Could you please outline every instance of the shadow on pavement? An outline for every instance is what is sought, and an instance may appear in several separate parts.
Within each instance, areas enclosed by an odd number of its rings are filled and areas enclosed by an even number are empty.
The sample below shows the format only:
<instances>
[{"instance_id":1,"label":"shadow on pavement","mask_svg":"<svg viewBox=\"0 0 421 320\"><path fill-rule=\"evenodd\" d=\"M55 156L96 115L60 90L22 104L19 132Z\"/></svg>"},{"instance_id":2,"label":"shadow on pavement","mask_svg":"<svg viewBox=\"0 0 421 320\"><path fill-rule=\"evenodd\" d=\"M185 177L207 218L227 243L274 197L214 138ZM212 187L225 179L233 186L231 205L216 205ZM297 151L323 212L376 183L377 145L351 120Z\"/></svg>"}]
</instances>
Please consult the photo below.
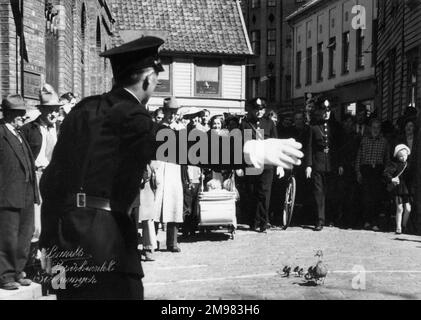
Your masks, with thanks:
<instances>
[{"instance_id":1,"label":"shadow on pavement","mask_svg":"<svg viewBox=\"0 0 421 320\"><path fill-rule=\"evenodd\" d=\"M197 233L194 235L190 235L185 237L181 236L178 238L178 242L183 243L191 243L203 241L209 241L213 242L222 241L226 241L231 239L231 235L227 233L224 233L218 230L219 231L211 231L203 233Z\"/></svg>"},{"instance_id":2,"label":"shadow on pavement","mask_svg":"<svg viewBox=\"0 0 421 320\"><path fill-rule=\"evenodd\" d=\"M412 242L421 243L421 240L403 239L405 238L394 238L396 239L392 239L396 241L408 242Z\"/></svg>"}]
</instances>

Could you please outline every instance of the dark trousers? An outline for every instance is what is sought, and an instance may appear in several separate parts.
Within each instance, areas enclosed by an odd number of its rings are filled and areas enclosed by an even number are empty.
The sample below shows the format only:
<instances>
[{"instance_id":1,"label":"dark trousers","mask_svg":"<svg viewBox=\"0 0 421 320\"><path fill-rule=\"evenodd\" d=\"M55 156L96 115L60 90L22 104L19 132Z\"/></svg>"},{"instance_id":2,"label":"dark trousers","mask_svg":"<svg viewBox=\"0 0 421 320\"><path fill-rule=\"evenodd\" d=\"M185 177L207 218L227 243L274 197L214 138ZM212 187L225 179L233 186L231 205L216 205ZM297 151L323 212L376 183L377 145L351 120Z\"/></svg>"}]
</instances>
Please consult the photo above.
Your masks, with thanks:
<instances>
[{"instance_id":1,"label":"dark trousers","mask_svg":"<svg viewBox=\"0 0 421 320\"><path fill-rule=\"evenodd\" d=\"M198 193L200 185L199 183L193 183L190 188L186 185L184 189L183 208L183 215L184 219L183 228L183 234L186 235L189 233L194 233L197 228L198 222L197 207Z\"/></svg>"},{"instance_id":2,"label":"dark trousers","mask_svg":"<svg viewBox=\"0 0 421 320\"><path fill-rule=\"evenodd\" d=\"M333 208L333 189L335 182L336 177L332 173L326 172L314 171L312 174L313 189L313 193L317 208L318 224L325 225L327 218L331 222L336 222L334 213Z\"/></svg>"},{"instance_id":3,"label":"dark trousers","mask_svg":"<svg viewBox=\"0 0 421 320\"><path fill-rule=\"evenodd\" d=\"M382 202L384 198L385 188L383 180L383 176L384 166L379 166L373 167L363 165L360 169L362 177L362 192L363 214L363 218L365 223L376 224L378 223L379 212L382 208Z\"/></svg>"},{"instance_id":4,"label":"dark trousers","mask_svg":"<svg viewBox=\"0 0 421 320\"><path fill-rule=\"evenodd\" d=\"M31 241L34 231L34 205L32 204L25 209L0 208L0 285L18 280L22 277L22 273L29 257Z\"/></svg>"},{"instance_id":5,"label":"dark trousers","mask_svg":"<svg viewBox=\"0 0 421 320\"><path fill-rule=\"evenodd\" d=\"M84 274L78 273L73 276L79 279L86 277L86 279L91 279L94 275L95 283L84 284L79 287L66 287L66 289L59 289L54 292L57 296L58 300L144 300L144 293L142 281L140 275L122 273L114 272L110 273L106 273ZM66 273L66 277L72 278L71 274Z\"/></svg>"},{"instance_id":6,"label":"dark trousers","mask_svg":"<svg viewBox=\"0 0 421 320\"><path fill-rule=\"evenodd\" d=\"M265 168L262 174L254 176L246 176L247 199L248 205L247 204L248 216L248 222L251 226L260 227L264 227L269 221L269 211L271 191L274 174L274 169L273 167L266 169Z\"/></svg>"},{"instance_id":7,"label":"dark trousers","mask_svg":"<svg viewBox=\"0 0 421 320\"><path fill-rule=\"evenodd\" d=\"M174 223L170 222L172 223L167 223L166 229L167 227L166 234L166 245L168 249L171 248L177 247L178 241L177 243L178 227L178 223Z\"/></svg>"},{"instance_id":8,"label":"dark trousers","mask_svg":"<svg viewBox=\"0 0 421 320\"><path fill-rule=\"evenodd\" d=\"M361 206L361 201L357 199L358 191L359 187L357 182L354 168L345 168L345 172L343 176L339 178L339 185L340 201L338 206L340 217L340 222L342 226L348 228L352 227L356 227L358 223L359 214L359 210Z\"/></svg>"}]
</instances>

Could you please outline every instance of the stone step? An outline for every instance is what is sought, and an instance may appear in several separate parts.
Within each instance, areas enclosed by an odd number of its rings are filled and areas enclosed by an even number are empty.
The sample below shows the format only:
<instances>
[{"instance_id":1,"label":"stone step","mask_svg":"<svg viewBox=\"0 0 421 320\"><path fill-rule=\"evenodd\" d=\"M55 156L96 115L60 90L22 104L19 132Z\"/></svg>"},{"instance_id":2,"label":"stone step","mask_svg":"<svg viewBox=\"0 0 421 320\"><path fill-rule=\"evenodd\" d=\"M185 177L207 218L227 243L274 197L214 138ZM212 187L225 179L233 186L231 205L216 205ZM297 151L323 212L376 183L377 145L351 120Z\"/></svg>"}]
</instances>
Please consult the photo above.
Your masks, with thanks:
<instances>
[{"instance_id":1,"label":"stone step","mask_svg":"<svg viewBox=\"0 0 421 320\"><path fill-rule=\"evenodd\" d=\"M6 290L0 289L0 300L37 300L43 297L42 293L42 289L41 285L34 283L30 286L26 287L21 287L17 290L10 291Z\"/></svg>"}]
</instances>

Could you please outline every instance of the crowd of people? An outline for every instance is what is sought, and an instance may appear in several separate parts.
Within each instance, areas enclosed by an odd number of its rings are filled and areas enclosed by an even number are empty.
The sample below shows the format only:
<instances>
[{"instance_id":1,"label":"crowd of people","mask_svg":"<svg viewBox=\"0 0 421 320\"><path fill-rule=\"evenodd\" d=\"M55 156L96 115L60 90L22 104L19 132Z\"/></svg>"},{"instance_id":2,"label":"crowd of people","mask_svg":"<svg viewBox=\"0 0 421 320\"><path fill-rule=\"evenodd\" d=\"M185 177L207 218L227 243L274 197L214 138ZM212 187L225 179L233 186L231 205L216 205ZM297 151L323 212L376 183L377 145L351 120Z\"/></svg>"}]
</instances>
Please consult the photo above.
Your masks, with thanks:
<instances>
[{"instance_id":1,"label":"crowd of people","mask_svg":"<svg viewBox=\"0 0 421 320\"><path fill-rule=\"evenodd\" d=\"M315 225L315 232L329 226L390 231L390 224L381 223L393 216L395 233L411 232L411 210L413 205L415 166L412 155L417 143L416 110L409 107L395 125L381 121L365 110L357 110L356 117L346 114L341 122L336 121L329 101L321 96L315 97L310 106L288 117L267 109L266 99L257 97L246 102L245 114L212 114L209 110L180 106L175 97L165 97L163 107L149 113L146 106L158 82L158 74L164 70L157 57L158 49L165 42L157 37L144 37L103 53L112 62L115 85L111 91L101 96L88 97L77 104L72 92L59 96L51 85L45 84L40 91L39 102L34 111L20 95L12 94L4 98L1 105L3 116L0 125L0 289L16 290L21 286L29 286L31 269L30 250L38 254L36 243L44 250L62 250L66 256L86 251L86 256L60 261L67 266L83 265L65 274L70 277L85 266L83 259L94 268L108 262L113 266L108 272L82 271L83 279L93 274L97 281L87 287L75 286L57 292L59 299L143 299L142 272L139 247L146 261L153 261L153 252L161 247L156 238L160 227L166 231L166 250L175 253L182 251L178 242L180 230L184 237L194 237L198 230L200 215L197 204L200 191L233 193L238 205L233 225L237 226L237 220L252 232L263 232L282 223L283 199L288 175L294 174L297 179L297 204L294 223ZM169 129L181 142L181 132L197 130L222 140L233 132L251 133L251 140L242 142L240 162L235 164L233 157L225 164L220 153L217 163L213 164L210 155L199 166L183 164L179 157L171 163L156 155L160 145L157 138L158 132ZM187 157L191 150L189 146L178 155ZM38 113L35 120L28 116L28 111Z\"/></svg>"},{"instance_id":2,"label":"crowd of people","mask_svg":"<svg viewBox=\"0 0 421 320\"><path fill-rule=\"evenodd\" d=\"M253 139L292 138L302 143L305 156L303 165L293 170L298 183L294 222L298 224L315 224L315 231L321 231L325 225L346 228L359 228L389 231L392 216L396 233L411 232L410 219L414 189L414 167L411 161L411 154L416 142L416 110L409 108L394 126L388 122L381 122L374 116L369 117L366 109L358 110L356 116L347 113L340 123L333 118L328 100L316 98L309 118L302 110L288 117L267 109L265 98L256 98L247 102L246 114L211 114L209 110L192 107L180 107L175 97L165 98L163 106L150 113L153 121L175 130L186 129L198 129L204 132L214 131L219 135L227 135L234 129L250 129L253 133ZM198 209L198 195L200 191L224 190L235 191L237 203L237 219L252 231L263 232L270 228L282 225L282 212L287 176L293 173L271 166L266 167L259 175L246 175L243 169L215 171L188 165L180 165L154 160L148 163L141 182L138 216L140 243L145 261L154 261L153 252L161 248L157 236L160 228L166 231L166 249L171 252L181 252L177 237L180 231L183 237L194 237L198 231L199 216ZM38 192L38 186L44 170L49 164L64 118L76 104L76 97L70 91L59 98L53 87L47 84L40 90L40 102L37 108L39 116L32 122L26 115L28 109L19 95L11 95L2 102L4 128L2 134L18 141L13 141L21 156L26 169L21 176L8 174L10 168L6 165L7 153L2 146L2 194L0 207L19 207L15 211L2 209L0 225L1 230L0 251L14 253L17 257L2 256L2 288L15 289L20 285L27 285L31 282L25 278L24 270L31 243L37 243L41 230L41 199ZM26 197L17 199L12 188L27 189ZM15 219L17 213L21 219Z\"/></svg>"},{"instance_id":3,"label":"crowd of people","mask_svg":"<svg viewBox=\"0 0 421 320\"><path fill-rule=\"evenodd\" d=\"M179 107L174 97L170 99L160 108L153 112L154 121L176 128L198 128L204 131L213 130L223 135L234 129L251 129L255 132L254 139L293 138L302 143L305 156L303 165L293 170L298 183L295 213L293 223L305 225L315 225L314 231L322 231L324 226L378 231L413 232L414 228L409 219L414 196L414 166L411 161L411 155L416 142L416 108L409 108L394 126L388 121L381 122L364 107L357 110L356 115L346 114L340 122L334 119L329 101L320 96L315 99L309 117L303 110L286 116L267 109L265 99L258 98L248 101L246 114L217 114L210 117L209 111L196 108ZM153 260L152 253L157 247L156 235L159 227L167 226L167 248L174 253L181 250L177 243L177 224L181 229L183 236L196 236L198 222L197 197L203 179L206 191L214 188L215 173L197 167L172 165L175 171L167 171L160 167L169 165L153 161L145 176L146 181L155 181L152 185L160 186L152 194L147 186L142 192L140 219L144 236L143 251L146 261ZM249 231L264 232L270 228L281 227L287 179L282 172L273 167L267 167L259 175L245 175L243 170L220 172L218 188L223 188L223 182L233 178L238 195L237 217L240 222L249 226ZM152 201L160 203L154 207L153 224L149 218L150 208L141 206ZM171 189L176 189L169 198L165 181L170 181ZM263 129L263 136L259 136L259 129ZM293 173L286 171L287 176Z\"/></svg>"}]
</instances>

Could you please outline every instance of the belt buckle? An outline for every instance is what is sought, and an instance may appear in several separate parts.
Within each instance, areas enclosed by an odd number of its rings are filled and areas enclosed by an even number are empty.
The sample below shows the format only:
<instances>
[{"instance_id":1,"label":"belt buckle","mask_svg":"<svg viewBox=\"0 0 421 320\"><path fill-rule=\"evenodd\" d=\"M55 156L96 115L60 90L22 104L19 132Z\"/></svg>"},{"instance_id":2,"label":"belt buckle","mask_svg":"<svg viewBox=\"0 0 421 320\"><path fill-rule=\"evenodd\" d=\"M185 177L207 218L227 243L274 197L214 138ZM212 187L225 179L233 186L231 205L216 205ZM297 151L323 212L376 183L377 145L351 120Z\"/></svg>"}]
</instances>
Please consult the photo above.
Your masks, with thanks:
<instances>
[{"instance_id":1,"label":"belt buckle","mask_svg":"<svg viewBox=\"0 0 421 320\"><path fill-rule=\"evenodd\" d=\"M76 198L76 204L78 208L86 208L86 194L84 193L77 193Z\"/></svg>"}]
</instances>

